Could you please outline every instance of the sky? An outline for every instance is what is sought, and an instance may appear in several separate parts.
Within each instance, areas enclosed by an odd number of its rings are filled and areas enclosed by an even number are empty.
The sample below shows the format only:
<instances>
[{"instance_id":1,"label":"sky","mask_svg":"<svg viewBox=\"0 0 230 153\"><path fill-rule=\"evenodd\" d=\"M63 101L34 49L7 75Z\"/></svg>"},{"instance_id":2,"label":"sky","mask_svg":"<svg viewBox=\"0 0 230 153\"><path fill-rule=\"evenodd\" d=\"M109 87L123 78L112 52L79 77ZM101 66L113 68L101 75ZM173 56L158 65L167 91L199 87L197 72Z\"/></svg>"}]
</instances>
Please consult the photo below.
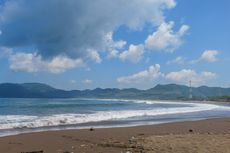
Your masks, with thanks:
<instances>
[{"instance_id":1,"label":"sky","mask_svg":"<svg viewBox=\"0 0 230 153\"><path fill-rule=\"evenodd\" d=\"M36 82L45 83L55 87L68 90L73 89L116 88L133 88L146 89L151 88L158 84L166 84L173 83L187 85L191 79L193 86L213 86L230 87L230 70L227 65L230 64L230 0L194 0L190 1L182 0L99 0L95 1L85 0L0 0L0 83L10 82L15 83Z\"/></svg>"}]
</instances>

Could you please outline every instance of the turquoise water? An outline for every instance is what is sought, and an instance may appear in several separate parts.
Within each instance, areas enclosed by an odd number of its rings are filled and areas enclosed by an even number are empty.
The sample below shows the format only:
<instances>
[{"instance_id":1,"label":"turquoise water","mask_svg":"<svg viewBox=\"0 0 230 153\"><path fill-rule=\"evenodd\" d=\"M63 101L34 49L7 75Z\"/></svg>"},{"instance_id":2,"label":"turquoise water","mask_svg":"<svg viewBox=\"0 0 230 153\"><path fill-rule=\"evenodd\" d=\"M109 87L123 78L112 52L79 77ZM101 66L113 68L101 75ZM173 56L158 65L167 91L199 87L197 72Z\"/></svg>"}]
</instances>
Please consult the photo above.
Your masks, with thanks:
<instances>
[{"instance_id":1,"label":"turquoise water","mask_svg":"<svg viewBox=\"0 0 230 153\"><path fill-rule=\"evenodd\" d=\"M130 126L152 124L156 124L170 122L190 120L197 120L207 118L226 117L230 117L230 106L221 106L210 104L187 103L177 102L146 101L136 100L118 100L80 99L0 99L0 136L8 135L27 132L50 130L69 129L95 127L111 127Z\"/></svg>"}]
</instances>

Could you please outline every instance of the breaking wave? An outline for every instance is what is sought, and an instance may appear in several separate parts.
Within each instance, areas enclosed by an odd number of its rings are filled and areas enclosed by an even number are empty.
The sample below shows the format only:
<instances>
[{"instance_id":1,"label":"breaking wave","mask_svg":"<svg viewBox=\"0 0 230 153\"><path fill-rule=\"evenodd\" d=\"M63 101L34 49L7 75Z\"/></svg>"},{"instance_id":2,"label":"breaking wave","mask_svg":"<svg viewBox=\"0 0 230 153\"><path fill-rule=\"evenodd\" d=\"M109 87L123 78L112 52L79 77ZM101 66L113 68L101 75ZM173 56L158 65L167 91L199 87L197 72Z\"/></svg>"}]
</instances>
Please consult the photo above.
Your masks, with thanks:
<instances>
[{"instance_id":1,"label":"breaking wave","mask_svg":"<svg viewBox=\"0 0 230 153\"><path fill-rule=\"evenodd\" d=\"M221 106L210 104L205 104L187 103L187 107L161 108L154 108L148 109L148 108L141 110L129 110L99 111L83 114L72 113L62 114L55 114L42 116L24 115L0 115L0 129L8 129L27 128L31 128L48 127L52 126L71 125L76 125L80 124L93 122L112 121L126 120L126 119L142 117L148 117L162 115L189 113L195 112L206 111L223 107L225 106ZM156 101L130 101L128 102L141 103L152 104L157 102ZM177 103L178 105L182 104L185 105L186 103ZM168 102L167 102L167 104L172 104ZM160 101L156 103L161 103Z\"/></svg>"}]
</instances>

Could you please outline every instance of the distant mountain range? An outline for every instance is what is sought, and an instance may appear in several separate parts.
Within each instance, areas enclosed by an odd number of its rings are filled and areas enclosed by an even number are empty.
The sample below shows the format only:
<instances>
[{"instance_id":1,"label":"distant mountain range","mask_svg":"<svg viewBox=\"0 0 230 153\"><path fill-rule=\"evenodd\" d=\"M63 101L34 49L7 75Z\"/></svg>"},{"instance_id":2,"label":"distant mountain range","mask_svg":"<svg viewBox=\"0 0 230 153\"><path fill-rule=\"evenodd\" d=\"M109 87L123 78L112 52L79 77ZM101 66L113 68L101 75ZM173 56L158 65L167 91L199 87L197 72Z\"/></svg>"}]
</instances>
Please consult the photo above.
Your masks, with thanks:
<instances>
[{"instance_id":1,"label":"distant mountain range","mask_svg":"<svg viewBox=\"0 0 230 153\"><path fill-rule=\"evenodd\" d=\"M98 88L91 90L74 90L68 91L54 88L48 85L39 83L30 83L18 84L8 83L0 84L0 98L111 98L134 99L145 99L176 100L180 99L181 100L188 100L189 94L189 87L181 85L174 84L162 85L158 85L153 88L146 90L141 90L133 88L121 89L114 88L110 88L104 89ZM193 100L201 99L213 99L219 97L226 97L230 96L230 88L212 87L203 86L199 87L193 87L192 90Z\"/></svg>"}]
</instances>

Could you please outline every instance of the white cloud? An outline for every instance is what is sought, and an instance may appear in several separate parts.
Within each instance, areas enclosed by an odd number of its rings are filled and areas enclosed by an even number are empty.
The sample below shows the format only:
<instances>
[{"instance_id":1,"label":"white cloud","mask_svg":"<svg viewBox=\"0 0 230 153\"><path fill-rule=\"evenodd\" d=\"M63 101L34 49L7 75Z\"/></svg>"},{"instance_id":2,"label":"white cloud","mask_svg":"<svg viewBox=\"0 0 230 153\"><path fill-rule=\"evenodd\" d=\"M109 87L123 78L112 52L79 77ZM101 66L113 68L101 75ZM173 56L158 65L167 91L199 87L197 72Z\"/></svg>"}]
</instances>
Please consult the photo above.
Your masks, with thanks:
<instances>
[{"instance_id":1,"label":"white cloud","mask_svg":"<svg viewBox=\"0 0 230 153\"><path fill-rule=\"evenodd\" d=\"M187 60L186 59L186 58L181 56L177 57L177 58L167 62L167 64L187 64L185 63L190 64L196 64L203 61L210 62L214 62L218 60L217 57L218 54L219 56L220 52L221 51L213 50L205 50L198 59L190 60L191 61Z\"/></svg>"},{"instance_id":2,"label":"white cloud","mask_svg":"<svg viewBox=\"0 0 230 153\"><path fill-rule=\"evenodd\" d=\"M148 82L149 84L149 80L151 82L155 80L163 75L160 71L160 65L158 64L150 66L147 70L146 70L139 72L130 76L119 77L117 80L118 83L125 84L139 84Z\"/></svg>"},{"instance_id":3,"label":"white cloud","mask_svg":"<svg viewBox=\"0 0 230 153\"><path fill-rule=\"evenodd\" d=\"M177 58L167 62L168 65L173 64L185 64L186 63L186 59L184 57L180 56L178 57Z\"/></svg>"},{"instance_id":4,"label":"white cloud","mask_svg":"<svg viewBox=\"0 0 230 153\"><path fill-rule=\"evenodd\" d=\"M201 56L201 58L199 59L209 62L213 62L217 61L217 57L216 57L219 53L219 51L215 50L205 50Z\"/></svg>"},{"instance_id":5,"label":"white cloud","mask_svg":"<svg viewBox=\"0 0 230 153\"><path fill-rule=\"evenodd\" d=\"M82 82L85 84L92 84L94 82L91 80L87 79Z\"/></svg>"},{"instance_id":6,"label":"white cloud","mask_svg":"<svg viewBox=\"0 0 230 153\"><path fill-rule=\"evenodd\" d=\"M138 45L135 45L131 44L128 49L129 50L121 51L115 50L111 50L108 56L109 59L114 58L118 58L123 61L128 61L132 63L138 63L142 58L144 53L144 49L145 50L143 45L142 44Z\"/></svg>"},{"instance_id":7,"label":"white cloud","mask_svg":"<svg viewBox=\"0 0 230 153\"><path fill-rule=\"evenodd\" d=\"M189 27L183 24L177 32L173 31L174 22L165 23L164 11L176 7L176 0L134 0L130 1L122 0L99 0L95 1L87 0L80 1L46 0L33 1L21 0L13 0L5 2L0 9L0 30L1 34L0 41L0 47L4 47L13 48L14 52L19 49L16 47L25 48L36 47L36 52L28 54L19 52L12 55L10 59L10 68L15 71L38 72L42 71L44 72L59 73L69 69L77 67L89 60L93 60L97 63L102 63L102 51L108 51L108 58L118 58L121 60L136 63L142 59L146 46L149 50L153 48L173 52L182 42L181 37L187 32ZM113 40L113 33L121 26L125 26L132 30L137 31L143 29L147 23L154 27L159 26L158 30L148 37L145 44L135 45L131 41L128 45L125 40ZM15 61L19 58L25 59L23 61ZM39 26L42 22L44 26ZM28 62L31 66L27 66Z\"/></svg>"},{"instance_id":8,"label":"white cloud","mask_svg":"<svg viewBox=\"0 0 230 153\"><path fill-rule=\"evenodd\" d=\"M191 80L193 83L193 85L200 85L210 80L215 78L216 76L216 74L211 72L204 72L198 73L194 70L188 69L183 69L183 70L175 72L171 72L166 75L165 74L165 78L176 83L189 84L187 83Z\"/></svg>"},{"instance_id":9,"label":"white cloud","mask_svg":"<svg viewBox=\"0 0 230 153\"><path fill-rule=\"evenodd\" d=\"M42 72L57 73L61 73L66 71L66 70L84 66L84 64L82 60L80 59L72 59L62 56L58 56L54 58L51 60L43 60L41 56L34 53L14 53L16 54L11 54L9 58L10 65L10 69L14 71L22 71L35 73L36 72Z\"/></svg>"},{"instance_id":10,"label":"white cloud","mask_svg":"<svg viewBox=\"0 0 230 153\"><path fill-rule=\"evenodd\" d=\"M25 48L36 47L37 52L37 56L42 56L42 58L53 58L62 55L71 58L87 60L86 57L92 57L99 64L101 61L98 54L106 48L112 48L110 49L121 48L127 43L123 40L117 41L112 40L112 33L117 30L121 26L125 26L132 30L139 30L143 29L147 22L154 26L158 25L165 20L164 11L170 9L174 8L176 4L175 0L134 0L130 1L124 0L98 0L94 1L90 0L40 0L36 1L24 0L11 0L5 2L0 8L1 15L0 26L1 33L0 42L0 46L11 48ZM105 41L105 35L108 35L107 43Z\"/></svg>"},{"instance_id":11,"label":"white cloud","mask_svg":"<svg viewBox=\"0 0 230 153\"><path fill-rule=\"evenodd\" d=\"M124 61L126 60L131 62L132 63L138 63L141 59L144 52L144 46L142 45L135 45L131 44L129 47L129 49L121 53L120 52L119 58Z\"/></svg>"},{"instance_id":12,"label":"white cloud","mask_svg":"<svg viewBox=\"0 0 230 153\"><path fill-rule=\"evenodd\" d=\"M106 34L104 40L105 38L104 42L105 41L104 43L106 44L106 48L105 49L109 51L117 49L123 49L126 44L127 44L127 42L123 40L115 41L113 39L113 34L114 33L110 32Z\"/></svg>"},{"instance_id":13,"label":"white cloud","mask_svg":"<svg viewBox=\"0 0 230 153\"><path fill-rule=\"evenodd\" d=\"M119 55L119 51L117 50L111 50L108 55L108 57L107 55L108 59L117 58Z\"/></svg>"},{"instance_id":14,"label":"white cloud","mask_svg":"<svg viewBox=\"0 0 230 153\"><path fill-rule=\"evenodd\" d=\"M151 66L146 70L133 74L134 75L125 76L117 78L117 81L121 86L126 87L139 87L143 88L150 87L154 86L154 83L166 82L184 84L184 85L188 85L188 84L191 79L193 86L198 86L206 84L209 81L215 79L217 76L217 74L212 72L204 71L199 73L194 70L190 69L183 69L179 71L164 73L160 71L160 64L156 64Z\"/></svg>"},{"instance_id":15,"label":"white cloud","mask_svg":"<svg viewBox=\"0 0 230 153\"><path fill-rule=\"evenodd\" d=\"M101 63L102 61L102 60L99 54L96 50L90 49L88 49L88 58L96 62L97 63Z\"/></svg>"},{"instance_id":16,"label":"white cloud","mask_svg":"<svg viewBox=\"0 0 230 153\"><path fill-rule=\"evenodd\" d=\"M105 50L109 53L108 54L107 58L109 59L113 58L117 58L119 54L119 51L117 50L120 50L124 48L127 43L127 42L122 40L116 41L113 40L113 34L114 33L110 32L106 34L105 37L105 42L106 46L104 50Z\"/></svg>"},{"instance_id":17,"label":"white cloud","mask_svg":"<svg viewBox=\"0 0 230 153\"><path fill-rule=\"evenodd\" d=\"M172 21L168 23L164 22L158 27L157 31L147 37L145 44L146 48L153 50L160 50L169 52L173 52L183 43L182 38L187 32L189 28L189 26L187 25L182 25L178 32L173 32L174 22L173 23Z\"/></svg>"}]
</instances>

